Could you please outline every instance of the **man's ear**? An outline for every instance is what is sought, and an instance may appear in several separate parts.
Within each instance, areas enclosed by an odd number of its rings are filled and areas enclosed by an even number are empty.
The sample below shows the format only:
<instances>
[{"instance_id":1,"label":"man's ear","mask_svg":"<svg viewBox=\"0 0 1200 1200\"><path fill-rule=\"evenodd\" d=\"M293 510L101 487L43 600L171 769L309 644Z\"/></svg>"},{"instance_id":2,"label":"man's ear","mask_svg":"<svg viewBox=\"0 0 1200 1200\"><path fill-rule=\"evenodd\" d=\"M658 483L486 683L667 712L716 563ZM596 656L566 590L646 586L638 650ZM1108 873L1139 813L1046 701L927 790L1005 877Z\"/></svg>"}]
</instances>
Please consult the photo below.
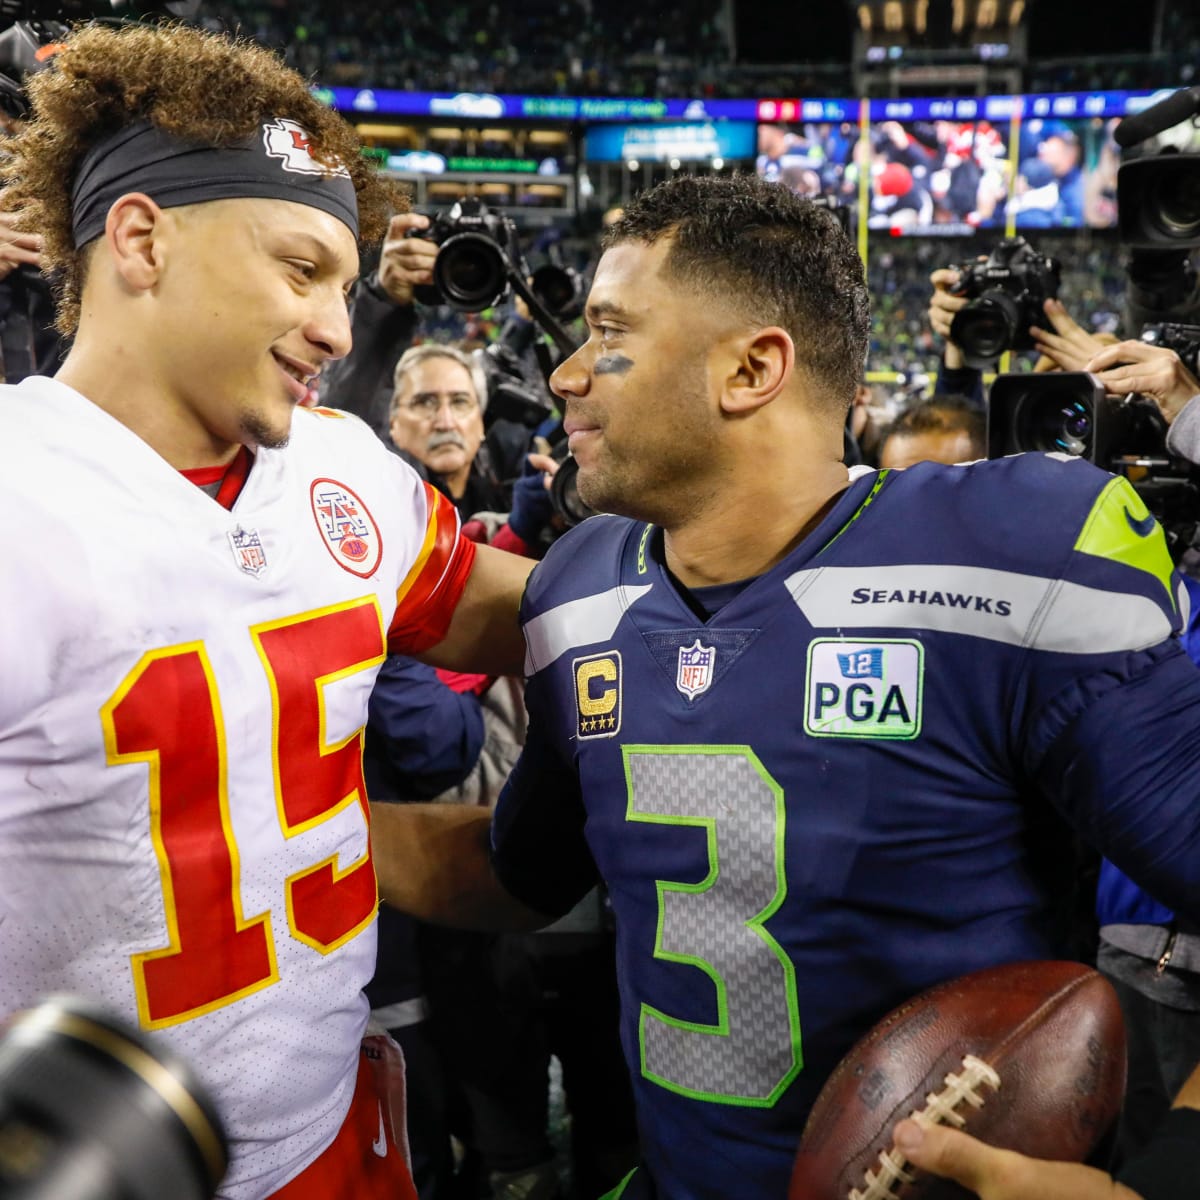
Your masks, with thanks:
<instances>
[{"instance_id":1,"label":"man's ear","mask_svg":"<svg viewBox=\"0 0 1200 1200\"><path fill-rule=\"evenodd\" d=\"M114 268L125 286L132 292L146 292L158 282L163 264L163 248L161 244L163 229L163 212L151 198L141 193L130 193L119 198L110 209L106 219L105 238Z\"/></svg>"},{"instance_id":2,"label":"man's ear","mask_svg":"<svg viewBox=\"0 0 1200 1200\"><path fill-rule=\"evenodd\" d=\"M721 399L722 410L732 416L751 412L768 404L778 395L792 375L795 367L795 350L791 336L781 327L773 326L759 329L739 341L735 346L736 362L734 372L726 379Z\"/></svg>"}]
</instances>

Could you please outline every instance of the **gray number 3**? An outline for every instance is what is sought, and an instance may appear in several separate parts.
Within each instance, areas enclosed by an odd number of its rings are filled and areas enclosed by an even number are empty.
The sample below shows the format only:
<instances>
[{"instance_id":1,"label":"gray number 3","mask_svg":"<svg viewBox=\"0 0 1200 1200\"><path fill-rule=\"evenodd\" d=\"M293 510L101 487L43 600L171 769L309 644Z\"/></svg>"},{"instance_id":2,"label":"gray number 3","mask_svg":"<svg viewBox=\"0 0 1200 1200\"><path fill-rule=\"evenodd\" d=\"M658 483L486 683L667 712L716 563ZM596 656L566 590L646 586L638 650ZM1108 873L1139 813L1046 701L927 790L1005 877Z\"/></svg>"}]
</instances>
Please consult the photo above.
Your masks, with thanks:
<instances>
[{"instance_id":1,"label":"gray number 3","mask_svg":"<svg viewBox=\"0 0 1200 1200\"><path fill-rule=\"evenodd\" d=\"M623 747L628 798L627 820L705 829L707 835L708 873L697 884L657 880L658 924L654 957L699 969L711 983L696 977L697 989L715 988L717 1020L713 1025L680 1020L643 1001L638 1024L643 1076L673 1091L709 1102L760 1107L772 1106L803 1066L794 966L764 925L783 903L787 888L784 866L785 794L748 746L631 746Z\"/></svg>"}]
</instances>

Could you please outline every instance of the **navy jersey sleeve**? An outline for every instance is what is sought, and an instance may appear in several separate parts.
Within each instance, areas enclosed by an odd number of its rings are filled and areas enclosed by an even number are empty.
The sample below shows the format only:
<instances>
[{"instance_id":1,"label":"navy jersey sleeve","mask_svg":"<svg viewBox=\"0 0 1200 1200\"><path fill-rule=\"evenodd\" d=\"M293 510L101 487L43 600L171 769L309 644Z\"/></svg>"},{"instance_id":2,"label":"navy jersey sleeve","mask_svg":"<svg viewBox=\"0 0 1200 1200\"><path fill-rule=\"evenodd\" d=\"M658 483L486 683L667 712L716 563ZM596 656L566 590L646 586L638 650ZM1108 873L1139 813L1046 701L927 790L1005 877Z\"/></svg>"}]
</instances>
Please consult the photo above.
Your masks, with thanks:
<instances>
[{"instance_id":1,"label":"navy jersey sleeve","mask_svg":"<svg viewBox=\"0 0 1200 1200\"><path fill-rule=\"evenodd\" d=\"M600 880L584 835L585 815L577 772L564 763L545 735L532 705L526 743L497 803L492 828L493 870L508 892L535 910L556 917L566 914Z\"/></svg>"},{"instance_id":2,"label":"navy jersey sleeve","mask_svg":"<svg viewBox=\"0 0 1200 1200\"><path fill-rule=\"evenodd\" d=\"M391 654L383 664L369 700L366 748L363 762L372 799L428 799L462 782L477 763L484 741L484 723L479 699L471 693L458 694L440 680L434 668L404 656Z\"/></svg>"},{"instance_id":3,"label":"navy jersey sleeve","mask_svg":"<svg viewBox=\"0 0 1200 1200\"><path fill-rule=\"evenodd\" d=\"M1172 569L1163 534L1126 480L1114 478L1100 493L1086 519L1032 638L1021 700L1015 708L1015 730L1025 769L1040 788L1089 842L1161 902L1200 919L1200 673L1184 652L1177 637L1187 623L1188 598Z\"/></svg>"}]
</instances>

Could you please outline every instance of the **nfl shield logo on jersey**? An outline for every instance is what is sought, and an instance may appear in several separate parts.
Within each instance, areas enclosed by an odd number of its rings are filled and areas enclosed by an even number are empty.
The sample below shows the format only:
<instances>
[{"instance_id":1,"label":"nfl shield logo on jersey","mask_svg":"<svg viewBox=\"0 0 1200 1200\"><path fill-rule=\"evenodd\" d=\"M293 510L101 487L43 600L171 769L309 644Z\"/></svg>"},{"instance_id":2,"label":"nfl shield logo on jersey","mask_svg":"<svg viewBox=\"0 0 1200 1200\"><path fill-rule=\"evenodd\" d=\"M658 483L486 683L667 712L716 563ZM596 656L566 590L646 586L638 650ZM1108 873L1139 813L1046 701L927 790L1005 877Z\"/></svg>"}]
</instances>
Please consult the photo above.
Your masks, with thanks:
<instances>
[{"instance_id":1,"label":"nfl shield logo on jersey","mask_svg":"<svg viewBox=\"0 0 1200 1200\"><path fill-rule=\"evenodd\" d=\"M240 527L228 533L235 562L242 571L256 577L260 576L266 567L267 563L259 534L254 530L246 530Z\"/></svg>"},{"instance_id":2,"label":"nfl shield logo on jersey","mask_svg":"<svg viewBox=\"0 0 1200 1200\"><path fill-rule=\"evenodd\" d=\"M690 700L707 690L712 682L715 657L715 646L702 646L698 636L692 646L679 648L676 686L678 690Z\"/></svg>"}]
</instances>

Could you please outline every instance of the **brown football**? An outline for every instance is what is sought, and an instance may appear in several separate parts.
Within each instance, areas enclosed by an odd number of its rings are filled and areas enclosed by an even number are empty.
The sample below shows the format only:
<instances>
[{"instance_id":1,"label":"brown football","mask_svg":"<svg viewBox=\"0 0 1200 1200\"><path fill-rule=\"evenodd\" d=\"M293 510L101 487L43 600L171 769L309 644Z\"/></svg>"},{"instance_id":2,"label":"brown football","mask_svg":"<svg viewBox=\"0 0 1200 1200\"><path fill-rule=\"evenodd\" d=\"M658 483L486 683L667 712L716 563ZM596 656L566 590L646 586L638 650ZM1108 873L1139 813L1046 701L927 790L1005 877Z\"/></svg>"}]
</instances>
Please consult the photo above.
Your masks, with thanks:
<instances>
[{"instance_id":1,"label":"brown football","mask_svg":"<svg viewBox=\"0 0 1200 1200\"><path fill-rule=\"evenodd\" d=\"M1083 1161L1114 1125L1124 1094L1126 1062L1124 1026L1114 989L1096 972L1078 963L1038 961L996 967L949 981L915 997L882 1019L842 1060L820 1092L804 1130L789 1191L789 1200L961 1200L969 1195L963 1188L910 1167L891 1142L896 1122L917 1113L921 1120L954 1125L990 1144L1044 1159Z\"/></svg>"}]
</instances>

